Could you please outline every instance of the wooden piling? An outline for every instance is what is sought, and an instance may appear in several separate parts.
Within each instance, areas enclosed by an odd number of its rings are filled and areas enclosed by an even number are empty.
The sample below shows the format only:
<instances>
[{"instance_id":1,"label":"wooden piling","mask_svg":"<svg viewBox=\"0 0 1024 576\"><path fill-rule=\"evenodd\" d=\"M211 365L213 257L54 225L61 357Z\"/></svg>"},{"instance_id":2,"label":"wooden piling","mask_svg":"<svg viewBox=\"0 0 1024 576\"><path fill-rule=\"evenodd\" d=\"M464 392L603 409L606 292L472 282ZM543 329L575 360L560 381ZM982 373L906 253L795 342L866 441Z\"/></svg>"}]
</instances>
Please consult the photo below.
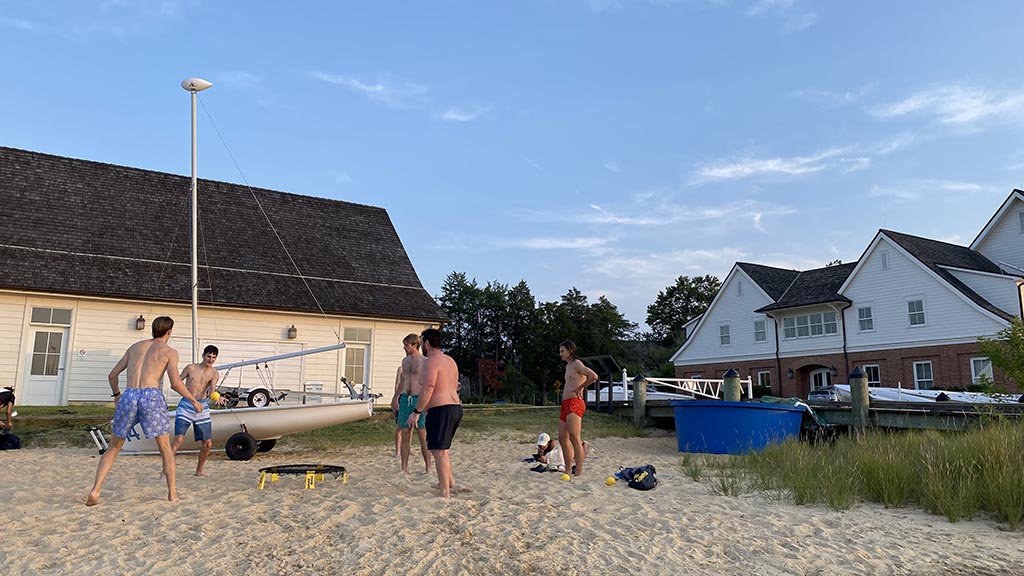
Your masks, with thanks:
<instances>
[{"instance_id":1,"label":"wooden piling","mask_svg":"<svg viewBox=\"0 0 1024 576\"><path fill-rule=\"evenodd\" d=\"M643 376L639 375L632 380L633 392L633 424L638 427L642 427L646 422L646 389L647 381Z\"/></svg>"},{"instance_id":2,"label":"wooden piling","mask_svg":"<svg viewBox=\"0 0 1024 576\"><path fill-rule=\"evenodd\" d=\"M870 424L869 400L868 381L865 373L858 365L849 375L851 396L852 430L854 434L857 438L862 438Z\"/></svg>"},{"instance_id":3,"label":"wooden piling","mask_svg":"<svg viewBox=\"0 0 1024 576\"><path fill-rule=\"evenodd\" d=\"M741 388L739 374L735 369L731 368L724 374L723 391L723 399L726 401L732 401L737 402L741 400Z\"/></svg>"}]
</instances>

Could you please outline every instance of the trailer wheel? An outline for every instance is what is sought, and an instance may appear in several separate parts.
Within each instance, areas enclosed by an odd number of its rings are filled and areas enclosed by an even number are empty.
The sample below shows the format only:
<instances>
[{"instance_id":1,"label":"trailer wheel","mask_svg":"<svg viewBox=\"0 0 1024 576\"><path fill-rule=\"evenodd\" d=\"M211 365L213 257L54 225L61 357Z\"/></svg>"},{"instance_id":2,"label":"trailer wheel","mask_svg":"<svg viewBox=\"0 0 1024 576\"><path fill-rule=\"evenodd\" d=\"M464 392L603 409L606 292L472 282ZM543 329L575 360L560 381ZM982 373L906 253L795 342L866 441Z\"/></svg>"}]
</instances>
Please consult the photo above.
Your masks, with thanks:
<instances>
[{"instance_id":1,"label":"trailer wheel","mask_svg":"<svg viewBox=\"0 0 1024 576\"><path fill-rule=\"evenodd\" d=\"M227 441L225 448L225 453L229 459L239 461L237 460L245 461L250 460L256 452L257 448L257 442L253 436L246 432L239 432L232 435Z\"/></svg>"},{"instance_id":2,"label":"trailer wheel","mask_svg":"<svg viewBox=\"0 0 1024 576\"><path fill-rule=\"evenodd\" d=\"M248 392L247 399L247 404L251 407L264 407L269 405L271 397L269 390L262 388L256 388Z\"/></svg>"},{"instance_id":3,"label":"trailer wheel","mask_svg":"<svg viewBox=\"0 0 1024 576\"><path fill-rule=\"evenodd\" d=\"M277 444L277 439L268 439L266 440L262 440L257 442L257 446L256 451L262 453L268 452Z\"/></svg>"}]
</instances>

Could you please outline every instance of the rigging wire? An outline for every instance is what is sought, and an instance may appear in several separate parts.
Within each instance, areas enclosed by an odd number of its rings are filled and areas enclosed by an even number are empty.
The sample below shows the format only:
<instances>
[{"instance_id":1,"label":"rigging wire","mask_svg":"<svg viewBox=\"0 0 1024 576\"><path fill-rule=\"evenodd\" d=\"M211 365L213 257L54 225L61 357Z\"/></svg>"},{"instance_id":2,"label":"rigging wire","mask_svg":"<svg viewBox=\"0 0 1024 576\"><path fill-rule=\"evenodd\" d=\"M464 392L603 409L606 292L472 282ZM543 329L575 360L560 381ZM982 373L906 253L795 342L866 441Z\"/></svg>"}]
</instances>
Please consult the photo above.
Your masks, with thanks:
<instances>
[{"instance_id":1,"label":"rigging wire","mask_svg":"<svg viewBox=\"0 0 1024 576\"><path fill-rule=\"evenodd\" d=\"M338 343L343 342L340 333L327 316L319 301L313 292L306 278L301 272L292 256L259 200L244 174L216 124L201 98L197 98L232 162L239 174L245 186L250 193L271 229L295 271L315 303L321 314L337 337Z\"/></svg>"}]
</instances>

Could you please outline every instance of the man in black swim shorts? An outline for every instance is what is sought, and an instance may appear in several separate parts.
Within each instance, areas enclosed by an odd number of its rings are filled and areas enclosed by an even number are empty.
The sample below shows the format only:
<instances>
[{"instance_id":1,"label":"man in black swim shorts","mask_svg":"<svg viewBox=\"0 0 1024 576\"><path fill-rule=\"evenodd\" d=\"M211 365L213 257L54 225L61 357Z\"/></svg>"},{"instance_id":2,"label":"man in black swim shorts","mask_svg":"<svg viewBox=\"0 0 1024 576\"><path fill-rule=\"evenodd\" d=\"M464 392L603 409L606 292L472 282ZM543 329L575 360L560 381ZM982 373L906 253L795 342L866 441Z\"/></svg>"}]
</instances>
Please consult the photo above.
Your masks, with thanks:
<instances>
[{"instance_id":1,"label":"man in black swim shorts","mask_svg":"<svg viewBox=\"0 0 1024 576\"><path fill-rule=\"evenodd\" d=\"M441 351L441 335L438 329L427 329L421 335L423 352L427 359L420 373L421 390L417 404L408 418L407 423L410 428L417 428L419 416L422 412L427 411L425 426L427 433L427 446L434 458L439 482L439 493L442 497L449 498L454 488L454 478L452 473L449 452L453 438L462 418L462 407L458 392L458 369L454 360Z\"/></svg>"}]
</instances>

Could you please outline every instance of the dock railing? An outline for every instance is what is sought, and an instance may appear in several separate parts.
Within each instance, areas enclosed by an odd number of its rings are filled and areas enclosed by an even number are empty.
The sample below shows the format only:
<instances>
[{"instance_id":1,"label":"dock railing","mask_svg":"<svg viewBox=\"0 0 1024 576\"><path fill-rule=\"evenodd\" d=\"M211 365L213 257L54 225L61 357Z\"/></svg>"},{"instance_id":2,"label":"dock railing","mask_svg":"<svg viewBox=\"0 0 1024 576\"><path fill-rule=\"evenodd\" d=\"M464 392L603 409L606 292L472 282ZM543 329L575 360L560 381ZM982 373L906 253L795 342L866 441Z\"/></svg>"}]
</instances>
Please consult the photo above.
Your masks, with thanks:
<instances>
[{"instance_id":1,"label":"dock railing","mask_svg":"<svg viewBox=\"0 0 1024 576\"><path fill-rule=\"evenodd\" d=\"M724 379L679 379L646 377L644 381L657 385L665 386L696 397L718 399L723 397ZM753 398L752 379L740 379L740 383L745 390L747 399Z\"/></svg>"}]
</instances>

